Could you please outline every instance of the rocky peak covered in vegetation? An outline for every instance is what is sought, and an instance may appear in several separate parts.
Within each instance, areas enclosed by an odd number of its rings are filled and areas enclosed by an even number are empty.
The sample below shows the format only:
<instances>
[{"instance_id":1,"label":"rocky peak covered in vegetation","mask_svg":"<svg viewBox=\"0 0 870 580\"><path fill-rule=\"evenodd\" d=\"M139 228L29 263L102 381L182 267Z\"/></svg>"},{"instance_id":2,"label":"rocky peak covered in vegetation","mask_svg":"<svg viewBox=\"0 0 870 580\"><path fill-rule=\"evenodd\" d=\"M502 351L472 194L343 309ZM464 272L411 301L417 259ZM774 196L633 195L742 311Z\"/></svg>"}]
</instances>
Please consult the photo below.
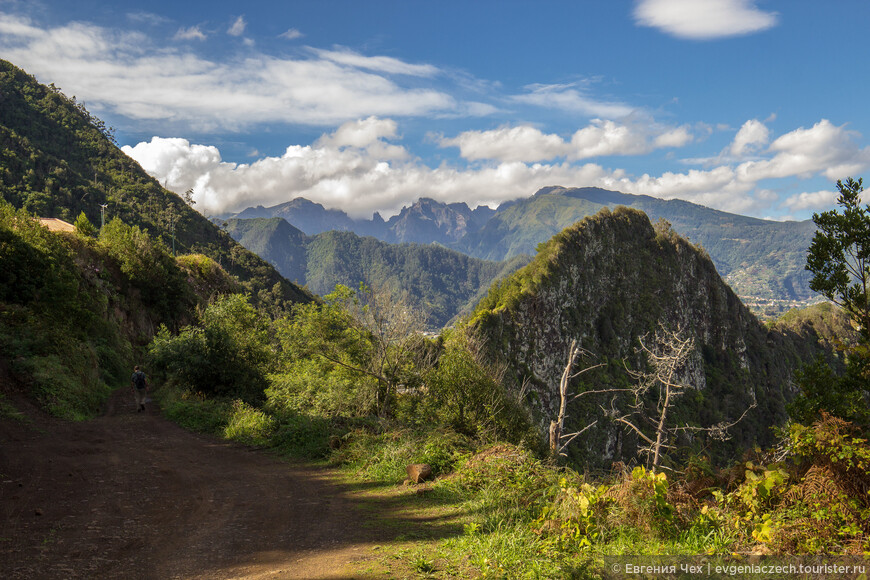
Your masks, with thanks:
<instances>
[{"instance_id":1,"label":"rocky peak covered in vegetation","mask_svg":"<svg viewBox=\"0 0 870 580\"><path fill-rule=\"evenodd\" d=\"M645 359L638 354L639 338L650 339L659 327L681 332L695 341L695 348L679 377L692 387L674 406L673 421L701 426L735 421L746 413L730 444L733 451L772 441L770 426L785 422L785 403L792 395L791 370L820 350L815 333L803 338L790 331L767 330L721 279L707 253L677 235L664 220L653 226L643 212L620 206L613 211L606 209L562 231L541 247L533 262L490 290L477 309L470 324L486 345L490 356L505 364L517 385L530 384L532 401L543 425L554 417L560 402L558 387L572 339L589 353L577 366L605 365L580 377L572 386L572 392L607 390L612 392L575 399L569 409L572 427L581 428L598 420L598 424L567 450L572 457L588 464L633 458L638 447L635 435L607 419L627 409L617 389L629 387L631 379L625 368L640 369ZM682 441L699 450L705 443L700 436Z\"/></svg>"}]
</instances>

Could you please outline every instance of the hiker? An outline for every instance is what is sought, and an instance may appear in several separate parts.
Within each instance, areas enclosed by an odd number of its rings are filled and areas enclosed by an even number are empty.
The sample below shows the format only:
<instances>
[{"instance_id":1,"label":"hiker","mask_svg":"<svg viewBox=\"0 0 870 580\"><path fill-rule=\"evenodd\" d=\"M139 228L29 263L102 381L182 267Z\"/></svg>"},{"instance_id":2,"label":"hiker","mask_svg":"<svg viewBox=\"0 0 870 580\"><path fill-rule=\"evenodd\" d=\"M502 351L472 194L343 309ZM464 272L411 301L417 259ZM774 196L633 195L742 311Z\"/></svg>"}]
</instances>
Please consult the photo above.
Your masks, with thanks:
<instances>
[{"instance_id":1,"label":"hiker","mask_svg":"<svg viewBox=\"0 0 870 580\"><path fill-rule=\"evenodd\" d=\"M139 366L137 364L131 377L131 391L133 392L137 407L137 412L141 412L145 410L146 394L149 388L147 382L145 373L141 371Z\"/></svg>"}]
</instances>

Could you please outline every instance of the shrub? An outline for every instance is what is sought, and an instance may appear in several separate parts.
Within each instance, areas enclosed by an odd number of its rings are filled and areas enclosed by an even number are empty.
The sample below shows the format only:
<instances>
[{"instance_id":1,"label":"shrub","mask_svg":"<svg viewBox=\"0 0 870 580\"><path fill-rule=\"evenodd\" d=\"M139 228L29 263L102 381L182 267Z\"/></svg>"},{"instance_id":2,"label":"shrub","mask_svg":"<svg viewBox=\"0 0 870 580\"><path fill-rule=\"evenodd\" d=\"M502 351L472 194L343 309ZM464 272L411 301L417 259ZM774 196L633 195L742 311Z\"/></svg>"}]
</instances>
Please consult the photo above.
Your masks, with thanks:
<instances>
[{"instance_id":1,"label":"shrub","mask_svg":"<svg viewBox=\"0 0 870 580\"><path fill-rule=\"evenodd\" d=\"M208 306L200 315L200 326L187 326L174 337L165 326L161 327L149 347L149 356L154 372L166 379L176 381L191 391L226 397L237 397L247 401L262 401L267 383L266 376L273 364L274 358L266 320L251 306L244 295L231 295L220 298Z\"/></svg>"},{"instance_id":2,"label":"shrub","mask_svg":"<svg viewBox=\"0 0 870 580\"><path fill-rule=\"evenodd\" d=\"M263 446L271 443L270 439L276 427L276 420L259 409L253 407L241 400L235 400L233 404L228 423L224 429L223 434L225 438L237 441L245 444Z\"/></svg>"}]
</instances>

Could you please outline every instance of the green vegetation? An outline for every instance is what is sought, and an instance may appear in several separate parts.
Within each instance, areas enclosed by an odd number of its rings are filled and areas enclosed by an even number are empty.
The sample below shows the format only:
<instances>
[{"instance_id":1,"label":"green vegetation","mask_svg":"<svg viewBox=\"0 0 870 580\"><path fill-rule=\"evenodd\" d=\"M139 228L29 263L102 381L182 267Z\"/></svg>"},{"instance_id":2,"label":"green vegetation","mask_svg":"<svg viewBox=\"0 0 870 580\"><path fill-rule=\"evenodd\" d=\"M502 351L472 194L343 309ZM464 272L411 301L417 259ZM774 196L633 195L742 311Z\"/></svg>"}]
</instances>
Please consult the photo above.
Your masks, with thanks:
<instances>
[{"instance_id":1,"label":"green vegetation","mask_svg":"<svg viewBox=\"0 0 870 580\"><path fill-rule=\"evenodd\" d=\"M867 335L844 336L842 312L823 305L763 327L722 282L706 252L678 236L667 221L654 225L636 208L604 209L541 244L536 259L493 287L466 323L436 338L424 337L425 315L442 316L508 265L460 260L436 247L388 247L333 231L305 247L305 259L347 270L317 276L352 276L361 263L379 283L353 290L341 284L317 303L145 176L113 147L110 131L73 101L0 62L1 109L0 212L0 372L54 415L75 420L93 416L112 387L126 384L130 367L144 357L164 413L183 426L276 452L345 465L357 478L399 485L409 463L428 463L438 479L416 489L424 502L456 505L465 532L407 553L406 569L425 575L564 578L592 576L606 554L867 554L870 550L870 447L867 442ZM638 351L638 340L665 323L695 333L687 348L678 404L668 410L667 420L684 432L667 440L668 454L649 469L642 467L637 438L606 418L627 417L625 402L596 399L596 391L616 392L629 386L631 373L650 370L654 350ZM576 428L602 420L561 457L548 456L541 427L550 418L567 344L574 339L603 364L571 387L592 396L575 400L568 411ZM749 408L737 438L722 444L703 430L739 417ZM39 224L33 212L77 219L75 233L54 234ZM632 408L657 407L658 385L640 394ZM802 393L786 408L793 369L813 359L796 377ZM109 203L111 218L97 230L93 203ZM0 420L15 420L14 406L0 392ZM185 255L176 257L166 244L173 225ZM862 321L859 309L849 307L850 324ZM413 304L398 287L415 288ZM263 228L261 242L274 235Z\"/></svg>"},{"instance_id":2,"label":"green vegetation","mask_svg":"<svg viewBox=\"0 0 870 580\"><path fill-rule=\"evenodd\" d=\"M813 220L818 228L808 251L806 269L813 273L810 286L842 308L842 315L847 317L854 329L849 340L837 340L838 349L845 353L845 373L820 358L795 375L801 391L789 406L790 415L796 420L806 423L819 419L826 412L866 427L870 425L870 389L867 384L870 372L870 297L866 288L870 280L870 264L867 257L870 252L870 205L861 207L862 179L847 178L845 182L838 180L837 185L840 194L837 201L843 213L833 210L814 215Z\"/></svg>"},{"instance_id":3,"label":"green vegetation","mask_svg":"<svg viewBox=\"0 0 870 580\"><path fill-rule=\"evenodd\" d=\"M41 226L32 214L0 201L0 256L5 274L0 285L0 352L14 379L50 412L66 418L81 419L91 416L97 411L113 385L124 384L136 352L151 339L150 328L161 323L174 326L191 317L197 298L186 284L182 272L164 246L143 231L116 221L106 227L98 239L86 235L56 234Z\"/></svg>"},{"instance_id":4,"label":"green vegetation","mask_svg":"<svg viewBox=\"0 0 870 580\"><path fill-rule=\"evenodd\" d=\"M554 187L541 190L533 197L518 201L499 211L480 230L465 237L456 248L473 256L490 260L502 260L521 254L533 254L536 246L577 222L607 207L612 210L621 205L645 211L652 222L665 218L679 234L704 247L712 258L718 271L738 295L773 300L806 300L814 296L808 287L809 276L803 271L805 252L815 229L813 222L774 222L726 213L678 200L663 200L646 196L624 194L595 188L567 188Z\"/></svg>"},{"instance_id":5,"label":"green vegetation","mask_svg":"<svg viewBox=\"0 0 870 580\"><path fill-rule=\"evenodd\" d=\"M611 211L606 209L564 230L540 246L534 261L491 288L468 322L480 335L487 359L507 367L506 379L512 391L528 385L527 404L537 411L536 422L547 426L561 406L557 389L572 339L589 355L578 367L603 365L579 377L571 387L573 393L594 392L569 401L566 434L597 424L565 450L572 463L605 469L612 461L632 459L637 448L646 446L638 434L603 416L602 407L608 410L608 417L625 417L634 403L625 394L633 383L625 368L643 372L648 360L639 350L640 340L664 324L669 329L685 328L696 341L681 377L691 387L676 401L667 421L689 428L679 435L674 467L685 460L688 448L713 454L715 462L731 462L743 449L775 442L769 426L784 423L793 369L826 350L813 336L768 330L756 320L718 276L706 252L678 236L666 221L653 226L642 212L624 206ZM719 424L731 424L747 412L730 439L722 443L703 430ZM643 407L656 406L652 389L644 395Z\"/></svg>"},{"instance_id":6,"label":"green vegetation","mask_svg":"<svg viewBox=\"0 0 870 580\"><path fill-rule=\"evenodd\" d=\"M470 310L492 281L506 275L527 262L526 256L519 256L507 263L479 260L435 244L389 244L370 237L361 237L347 231L329 231L308 237L281 218L258 218L254 219L234 219L226 221L226 231L244 246L270 262L287 278L303 284L312 291L321 295L329 293L338 284L354 287L362 283L372 287L386 289L394 299L406 299L417 309L425 313L425 321L428 326L440 328L461 313Z\"/></svg>"},{"instance_id":7,"label":"green vegetation","mask_svg":"<svg viewBox=\"0 0 870 580\"><path fill-rule=\"evenodd\" d=\"M844 182L837 180L837 187L840 193L837 202L842 208L842 214L835 209L812 216L818 228L808 251L806 269L813 273L810 287L843 308L856 323L864 341L870 341L870 295L867 288L870 283L870 205L861 207L862 180L849 178Z\"/></svg>"},{"instance_id":8,"label":"green vegetation","mask_svg":"<svg viewBox=\"0 0 870 580\"><path fill-rule=\"evenodd\" d=\"M274 317L288 311L292 303L312 300L310 295L281 277L268 263L240 246L207 219L188 206L182 198L163 188L115 145L111 130L73 98L63 95L57 87L40 85L35 79L6 61L0 60L0 89L3 105L0 109L0 195L11 205L42 217L56 217L71 222L75 220L86 229L85 221L102 225L101 205L105 205L106 221L117 218L174 248L180 254L194 253L207 255L238 278L255 303L262 304Z\"/></svg>"}]
</instances>

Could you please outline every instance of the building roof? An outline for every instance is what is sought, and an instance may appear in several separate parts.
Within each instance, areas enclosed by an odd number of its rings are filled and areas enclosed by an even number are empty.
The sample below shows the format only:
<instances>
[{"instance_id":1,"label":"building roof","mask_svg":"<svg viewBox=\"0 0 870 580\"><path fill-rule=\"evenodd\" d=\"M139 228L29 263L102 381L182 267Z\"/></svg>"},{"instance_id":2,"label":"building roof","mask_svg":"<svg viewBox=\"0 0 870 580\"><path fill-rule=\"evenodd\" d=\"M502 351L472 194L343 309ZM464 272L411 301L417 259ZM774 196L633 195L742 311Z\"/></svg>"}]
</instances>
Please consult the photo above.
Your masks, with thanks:
<instances>
[{"instance_id":1,"label":"building roof","mask_svg":"<svg viewBox=\"0 0 870 580\"><path fill-rule=\"evenodd\" d=\"M39 218L40 223L51 231L58 232L58 231L65 232L71 232L75 231L75 227L71 224L62 220L55 218Z\"/></svg>"}]
</instances>

